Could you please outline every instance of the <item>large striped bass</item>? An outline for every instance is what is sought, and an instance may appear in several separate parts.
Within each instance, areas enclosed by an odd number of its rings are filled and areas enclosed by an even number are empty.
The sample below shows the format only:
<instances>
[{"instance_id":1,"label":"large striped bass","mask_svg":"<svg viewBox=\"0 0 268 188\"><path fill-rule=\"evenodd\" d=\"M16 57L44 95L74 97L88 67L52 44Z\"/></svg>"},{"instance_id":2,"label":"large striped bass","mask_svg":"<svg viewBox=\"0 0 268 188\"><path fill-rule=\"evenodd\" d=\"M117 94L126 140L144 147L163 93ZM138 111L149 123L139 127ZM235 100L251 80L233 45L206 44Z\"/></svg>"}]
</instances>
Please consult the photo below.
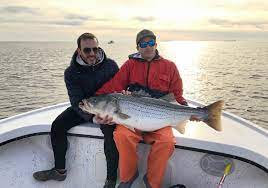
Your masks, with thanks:
<instances>
[{"instance_id":1,"label":"large striped bass","mask_svg":"<svg viewBox=\"0 0 268 188\"><path fill-rule=\"evenodd\" d=\"M184 133L184 121L191 119L192 116L196 117L207 124L209 126L218 131L222 131L221 124L221 112L223 105L224 101L218 101L212 104L202 108L195 108L171 103L162 99L158 99L146 97L135 96L129 95L125 95L118 93L114 93L112 94L102 95L82 100L79 106L83 111L92 114L98 114L102 117L108 116L113 118L113 122L119 124L124 125L132 130L137 129L143 131L148 131L148 132L157 130L167 126L171 126L176 128L179 132Z\"/></svg>"}]
</instances>

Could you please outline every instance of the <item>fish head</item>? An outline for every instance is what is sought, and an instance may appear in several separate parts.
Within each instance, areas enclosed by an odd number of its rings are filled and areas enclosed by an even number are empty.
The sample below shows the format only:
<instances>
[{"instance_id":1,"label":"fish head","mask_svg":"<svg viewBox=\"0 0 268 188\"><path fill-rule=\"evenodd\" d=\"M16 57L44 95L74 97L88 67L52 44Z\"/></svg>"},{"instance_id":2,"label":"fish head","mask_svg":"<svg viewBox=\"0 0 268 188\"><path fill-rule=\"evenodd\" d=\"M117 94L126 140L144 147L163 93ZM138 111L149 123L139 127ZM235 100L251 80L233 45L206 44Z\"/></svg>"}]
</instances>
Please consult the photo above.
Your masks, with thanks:
<instances>
[{"instance_id":1,"label":"fish head","mask_svg":"<svg viewBox=\"0 0 268 188\"><path fill-rule=\"evenodd\" d=\"M110 109L111 109L111 104L112 98L110 96L106 95L99 95L101 96L97 96L91 97L87 99L83 99L82 102L79 103L79 107L85 112L92 114L107 114L107 110Z\"/></svg>"}]
</instances>

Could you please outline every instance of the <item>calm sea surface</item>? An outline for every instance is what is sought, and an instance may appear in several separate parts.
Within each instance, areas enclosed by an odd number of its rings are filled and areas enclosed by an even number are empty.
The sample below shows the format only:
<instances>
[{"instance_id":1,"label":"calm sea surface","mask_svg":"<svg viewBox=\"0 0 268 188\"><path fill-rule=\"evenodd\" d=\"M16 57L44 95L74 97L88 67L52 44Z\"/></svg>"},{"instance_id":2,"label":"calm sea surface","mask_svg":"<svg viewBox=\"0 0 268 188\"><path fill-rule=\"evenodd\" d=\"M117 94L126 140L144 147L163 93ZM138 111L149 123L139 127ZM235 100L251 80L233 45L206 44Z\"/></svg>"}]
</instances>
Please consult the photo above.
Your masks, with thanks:
<instances>
[{"instance_id":1,"label":"calm sea surface","mask_svg":"<svg viewBox=\"0 0 268 188\"><path fill-rule=\"evenodd\" d=\"M179 70L184 83L184 97L195 100L205 104L221 99L225 100L225 110L251 121L268 130L268 42L243 42L237 41L189 42L185 41L181 42L172 41L170 42L162 42L157 45L161 55L175 62ZM69 64L72 55L76 47L74 42L0 42L0 119L31 110L59 103L68 101L68 97L63 79L63 74L64 70ZM108 56L117 61L120 67L129 54L135 51L134 41L115 41L114 44L103 43L102 45Z\"/></svg>"}]
</instances>

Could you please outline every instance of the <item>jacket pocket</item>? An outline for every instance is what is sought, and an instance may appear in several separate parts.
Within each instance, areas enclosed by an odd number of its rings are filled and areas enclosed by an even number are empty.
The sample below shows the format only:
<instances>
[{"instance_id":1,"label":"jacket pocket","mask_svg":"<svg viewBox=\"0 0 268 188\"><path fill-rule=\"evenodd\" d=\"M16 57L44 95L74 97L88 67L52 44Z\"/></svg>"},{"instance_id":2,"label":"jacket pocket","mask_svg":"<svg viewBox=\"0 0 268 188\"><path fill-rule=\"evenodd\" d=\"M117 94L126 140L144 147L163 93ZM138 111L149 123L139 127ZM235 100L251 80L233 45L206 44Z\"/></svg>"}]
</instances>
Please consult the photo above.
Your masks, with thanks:
<instances>
[{"instance_id":1,"label":"jacket pocket","mask_svg":"<svg viewBox=\"0 0 268 188\"><path fill-rule=\"evenodd\" d=\"M158 80L158 84L157 84L159 88L161 91L166 91L164 92L168 91L170 82L170 80L169 76L164 74L160 74L158 78L159 78Z\"/></svg>"}]
</instances>

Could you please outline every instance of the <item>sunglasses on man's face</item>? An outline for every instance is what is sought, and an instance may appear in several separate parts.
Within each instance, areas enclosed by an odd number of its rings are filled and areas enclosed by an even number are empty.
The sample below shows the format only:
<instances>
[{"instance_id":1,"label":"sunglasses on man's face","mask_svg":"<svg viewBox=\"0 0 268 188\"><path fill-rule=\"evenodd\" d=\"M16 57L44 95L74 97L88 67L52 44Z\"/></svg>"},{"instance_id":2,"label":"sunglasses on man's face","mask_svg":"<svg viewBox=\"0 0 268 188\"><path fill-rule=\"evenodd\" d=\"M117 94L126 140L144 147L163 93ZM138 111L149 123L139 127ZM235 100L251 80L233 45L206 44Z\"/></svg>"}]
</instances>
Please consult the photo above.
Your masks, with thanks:
<instances>
[{"instance_id":1,"label":"sunglasses on man's face","mask_svg":"<svg viewBox=\"0 0 268 188\"><path fill-rule=\"evenodd\" d=\"M98 51L98 47L94 47L92 48L85 48L84 47L83 52L87 54L91 53L92 50L95 55Z\"/></svg>"},{"instance_id":2,"label":"sunglasses on man's face","mask_svg":"<svg viewBox=\"0 0 268 188\"><path fill-rule=\"evenodd\" d=\"M156 43L155 40L152 39L147 42L140 42L139 45L140 48L146 48L148 46L152 47L155 46Z\"/></svg>"}]
</instances>

